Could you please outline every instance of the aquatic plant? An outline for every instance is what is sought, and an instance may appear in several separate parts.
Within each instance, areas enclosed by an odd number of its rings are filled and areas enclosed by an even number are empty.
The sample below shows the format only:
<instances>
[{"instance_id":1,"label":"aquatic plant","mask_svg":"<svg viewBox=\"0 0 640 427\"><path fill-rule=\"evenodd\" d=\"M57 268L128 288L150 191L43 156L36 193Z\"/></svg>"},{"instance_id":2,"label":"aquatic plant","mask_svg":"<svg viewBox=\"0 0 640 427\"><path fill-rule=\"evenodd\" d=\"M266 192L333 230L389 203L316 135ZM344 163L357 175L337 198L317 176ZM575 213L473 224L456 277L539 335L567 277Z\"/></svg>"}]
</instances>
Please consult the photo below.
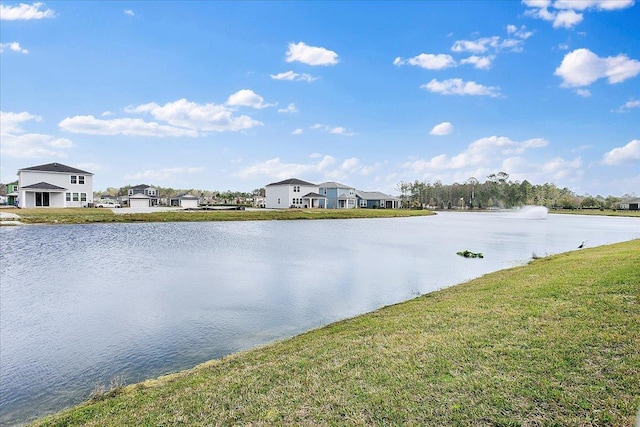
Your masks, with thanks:
<instances>
[{"instance_id":1,"label":"aquatic plant","mask_svg":"<svg viewBox=\"0 0 640 427\"><path fill-rule=\"evenodd\" d=\"M484 258L483 254L479 252L477 253L472 252L468 250L463 250L465 251L461 251L457 252L457 254L466 258Z\"/></svg>"}]
</instances>

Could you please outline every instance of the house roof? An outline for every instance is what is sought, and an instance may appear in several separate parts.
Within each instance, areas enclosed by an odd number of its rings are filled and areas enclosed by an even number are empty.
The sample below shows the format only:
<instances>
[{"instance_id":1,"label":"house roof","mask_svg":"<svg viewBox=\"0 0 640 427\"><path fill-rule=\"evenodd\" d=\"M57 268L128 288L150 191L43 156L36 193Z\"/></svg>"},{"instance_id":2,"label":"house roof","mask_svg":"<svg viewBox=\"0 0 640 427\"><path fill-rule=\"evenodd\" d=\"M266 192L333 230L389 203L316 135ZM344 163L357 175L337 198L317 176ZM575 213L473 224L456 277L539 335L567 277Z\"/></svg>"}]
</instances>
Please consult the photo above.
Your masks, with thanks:
<instances>
[{"instance_id":1,"label":"house roof","mask_svg":"<svg viewBox=\"0 0 640 427\"><path fill-rule=\"evenodd\" d=\"M19 169L18 172L23 171L39 171L46 172L69 173L74 173L92 175L94 174L83 170L82 170L65 165L60 163L51 163L35 166Z\"/></svg>"},{"instance_id":2,"label":"house roof","mask_svg":"<svg viewBox=\"0 0 640 427\"><path fill-rule=\"evenodd\" d=\"M153 197L144 194L142 193L135 193L137 194L130 195L129 198L132 199L150 199Z\"/></svg>"},{"instance_id":3,"label":"house roof","mask_svg":"<svg viewBox=\"0 0 640 427\"><path fill-rule=\"evenodd\" d=\"M177 197L178 199L195 200L199 199L199 197L189 194L182 194Z\"/></svg>"},{"instance_id":4,"label":"house roof","mask_svg":"<svg viewBox=\"0 0 640 427\"><path fill-rule=\"evenodd\" d=\"M340 188L353 189L355 188L344 184L342 184L337 182L329 181L330 182L326 182L319 184L319 187L324 188Z\"/></svg>"},{"instance_id":5,"label":"house roof","mask_svg":"<svg viewBox=\"0 0 640 427\"><path fill-rule=\"evenodd\" d=\"M314 192L311 192L302 197L305 198L324 198L326 199L327 197Z\"/></svg>"},{"instance_id":6,"label":"house roof","mask_svg":"<svg viewBox=\"0 0 640 427\"><path fill-rule=\"evenodd\" d=\"M151 188L155 188L155 187L144 184L139 184L141 185L137 185L130 188L133 189L142 189Z\"/></svg>"},{"instance_id":7,"label":"house roof","mask_svg":"<svg viewBox=\"0 0 640 427\"><path fill-rule=\"evenodd\" d=\"M54 190L63 191L67 189L62 187L61 187L48 183L44 182L40 182L40 183L33 184L25 186L22 187L22 190L29 189L31 189L36 190L34 189L43 190Z\"/></svg>"},{"instance_id":8,"label":"house roof","mask_svg":"<svg viewBox=\"0 0 640 427\"><path fill-rule=\"evenodd\" d=\"M337 200L343 201L354 200L357 198L354 196L353 196L342 195L338 197Z\"/></svg>"},{"instance_id":9,"label":"house roof","mask_svg":"<svg viewBox=\"0 0 640 427\"><path fill-rule=\"evenodd\" d=\"M369 200L399 200L398 198L391 196L381 192L372 192L360 191L356 191L356 196L362 199Z\"/></svg>"},{"instance_id":10,"label":"house roof","mask_svg":"<svg viewBox=\"0 0 640 427\"><path fill-rule=\"evenodd\" d=\"M296 178L292 178L290 179L285 180L278 182L269 184L266 186L285 185L299 185L312 186L316 186L316 184L315 184L300 180Z\"/></svg>"},{"instance_id":11,"label":"house roof","mask_svg":"<svg viewBox=\"0 0 640 427\"><path fill-rule=\"evenodd\" d=\"M626 203L624 204L633 203L640 203L640 198L635 198L633 199L629 199L621 201L620 203Z\"/></svg>"}]
</instances>

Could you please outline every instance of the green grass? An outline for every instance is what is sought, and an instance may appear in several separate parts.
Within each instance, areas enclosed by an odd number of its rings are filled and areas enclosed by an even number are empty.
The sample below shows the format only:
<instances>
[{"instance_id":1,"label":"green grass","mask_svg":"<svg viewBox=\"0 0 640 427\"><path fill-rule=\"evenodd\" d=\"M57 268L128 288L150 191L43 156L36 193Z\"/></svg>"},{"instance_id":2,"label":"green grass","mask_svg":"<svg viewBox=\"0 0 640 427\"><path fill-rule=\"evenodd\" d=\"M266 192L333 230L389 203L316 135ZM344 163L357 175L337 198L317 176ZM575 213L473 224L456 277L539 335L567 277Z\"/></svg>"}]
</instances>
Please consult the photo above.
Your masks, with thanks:
<instances>
[{"instance_id":1,"label":"green grass","mask_svg":"<svg viewBox=\"0 0 640 427\"><path fill-rule=\"evenodd\" d=\"M640 217L640 211L620 210L609 210L589 209L559 209L557 210L550 210L549 213L556 214L570 214L585 215L608 216L638 217Z\"/></svg>"},{"instance_id":2,"label":"green grass","mask_svg":"<svg viewBox=\"0 0 640 427\"><path fill-rule=\"evenodd\" d=\"M14 213L20 216L20 221L27 224L71 224L94 223L123 222L182 222L217 221L272 220L317 219L383 218L388 217L402 217L432 215L431 211L425 210L358 209L339 210L335 209L308 209L224 211L176 211L130 214L115 214L109 209L73 208L31 208L27 209L6 209L2 212ZM122 212L127 212L125 207Z\"/></svg>"},{"instance_id":3,"label":"green grass","mask_svg":"<svg viewBox=\"0 0 640 427\"><path fill-rule=\"evenodd\" d=\"M628 242L568 253L533 261L528 265L490 274L472 281L302 334L293 338L203 364L190 370L125 388L113 397L85 404L33 424L40 426L104 426L241 425L264 426L368 425L451 426L633 426L640 402L640 239Z\"/></svg>"}]
</instances>

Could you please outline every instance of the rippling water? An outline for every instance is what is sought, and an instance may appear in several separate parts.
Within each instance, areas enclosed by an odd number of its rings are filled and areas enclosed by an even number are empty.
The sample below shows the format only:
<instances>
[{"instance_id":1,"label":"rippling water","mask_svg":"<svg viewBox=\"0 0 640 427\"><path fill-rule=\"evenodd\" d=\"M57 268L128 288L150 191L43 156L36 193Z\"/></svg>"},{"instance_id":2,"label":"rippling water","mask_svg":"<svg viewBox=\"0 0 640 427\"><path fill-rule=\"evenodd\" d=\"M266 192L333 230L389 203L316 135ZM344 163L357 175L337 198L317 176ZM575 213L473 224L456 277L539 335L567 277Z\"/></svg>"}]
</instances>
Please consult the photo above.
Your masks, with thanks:
<instances>
[{"instance_id":1,"label":"rippling water","mask_svg":"<svg viewBox=\"0 0 640 427\"><path fill-rule=\"evenodd\" d=\"M132 383L194 366L199 363L407 299L493 271L524 263L533 256L575 250L583 240L590 246L640 238L640 218L548 215L505 212L501 213L442 213L433 217L347 220L114 224L1 227L0 236L0 424L16 424L85 400L98 383L107 385L115 376ZM463 249L484 253L485 259L465 259L455 254Z\"/></svg>"}]
</instances>

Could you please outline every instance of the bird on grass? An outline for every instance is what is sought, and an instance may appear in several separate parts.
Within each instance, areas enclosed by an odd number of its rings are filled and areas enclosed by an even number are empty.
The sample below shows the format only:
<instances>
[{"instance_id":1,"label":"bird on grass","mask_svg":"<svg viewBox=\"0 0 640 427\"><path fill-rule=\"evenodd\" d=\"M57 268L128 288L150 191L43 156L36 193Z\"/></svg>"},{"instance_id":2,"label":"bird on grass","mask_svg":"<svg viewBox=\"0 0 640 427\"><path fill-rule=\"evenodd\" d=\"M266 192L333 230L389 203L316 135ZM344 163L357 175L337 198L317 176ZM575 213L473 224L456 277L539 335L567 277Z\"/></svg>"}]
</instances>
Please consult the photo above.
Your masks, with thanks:
<instances>
[{"instance_id":1,"label":"bird on grass","mask_svg":"<svg viewBox=\"0 0 640 427\"><path fill-rule=\"evenodd\" d=\"M584 248L587 241L585 240L586 241L582 241L582 242L578 247L579 249Z\"/></svg>"}]
</instances>

